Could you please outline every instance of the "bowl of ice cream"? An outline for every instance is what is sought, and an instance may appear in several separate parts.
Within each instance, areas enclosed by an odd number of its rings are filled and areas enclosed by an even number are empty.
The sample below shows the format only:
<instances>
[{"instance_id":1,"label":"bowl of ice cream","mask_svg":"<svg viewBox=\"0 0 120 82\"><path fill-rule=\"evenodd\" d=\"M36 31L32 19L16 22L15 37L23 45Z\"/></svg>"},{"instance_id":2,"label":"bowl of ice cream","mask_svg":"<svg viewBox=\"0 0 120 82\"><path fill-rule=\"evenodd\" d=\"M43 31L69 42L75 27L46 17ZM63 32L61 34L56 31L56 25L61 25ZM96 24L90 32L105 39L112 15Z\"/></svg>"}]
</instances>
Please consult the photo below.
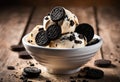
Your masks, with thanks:
<instances>
[{"instance_id":1,"label":"bowl of ice cream","mask_svg":"<svg viewBox=\"0 0 120 82\"><path fill-rule=\"evenodd\" d=\"M95 54L101 47L101 46L103 42L100 36L94 34L94 33L93 29L91 25L85 23L83 24L79 24L76 16L68 10L62 7L56 7L54 8L53 8L49 15L45 16L43 20L43 25L37 25L29 34L25 35L22 39L23 44L30 55L34 58L42 65L46 67L49 73L58 74L69 74L74 73L79 71L81 66L88 62Z\"/></svg>"},{"instance_id":2,"label":"bowl of ice cream","mask_svg":"<svg viewBox=\"0 0 120 82\"><path fill-rule=\"evenodd\" d=\"M25 37L24 35L23 41L22 39L24 45L26 49L39 63L47 68L49 73L60 74L69 74L74 73L80 70L80 67L89 61L95 54L100 48L102 44L102 40L99 36L95 35L94 38L98 38L99 40L99 42L93 45L88 46L81 48L74 48L68 49L70 48L65 49L51 48L44 47L42 46L38 46L32 45L27 42L27 39L28 35L26 35Z\"/></svg>"}]
</instances>

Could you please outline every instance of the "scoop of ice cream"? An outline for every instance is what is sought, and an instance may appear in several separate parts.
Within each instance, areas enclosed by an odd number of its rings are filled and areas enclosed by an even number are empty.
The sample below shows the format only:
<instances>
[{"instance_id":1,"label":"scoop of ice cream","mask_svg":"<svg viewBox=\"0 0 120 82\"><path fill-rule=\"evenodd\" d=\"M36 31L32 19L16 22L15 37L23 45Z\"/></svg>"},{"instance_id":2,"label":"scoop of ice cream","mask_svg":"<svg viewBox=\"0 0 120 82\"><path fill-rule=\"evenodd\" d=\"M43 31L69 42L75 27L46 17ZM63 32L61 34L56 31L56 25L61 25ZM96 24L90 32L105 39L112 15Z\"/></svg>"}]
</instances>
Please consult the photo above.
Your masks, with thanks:
<instances>
[{"instance_id":1,"label":"scoop of ice cream","mask_svg":"<svg viewBox=\"0 0 120 82\"><path fill-rule=\"evenodd\" d=\"M42 25L36 25L33 29L29 34L28 38L27 39L28 42L34 45L37 45L35 39L35 38L38 33L40 29L44 29Z\"/></svg>"},{"instance_id":2,"label":"scoop of ice cream","mask_svg":"<svg viewBox=\"0 0 120 82\"><path fill-rule=\"evenodd\" d=\"M49 47L56 48L79 48L84 47L87 43L86 38L81 34L79 34L75 32L73 33L72 31L71 33L67 33L62 35L59 39L52 41L51 42L49 45Z\"/></svg>"},{"instance_id":3,"label":"scoop of ice cream","mask_svg":"<svg viewBox=\"0 0 120 82\"><path fill-rule=\"evenodd\" d=\"M45 30L51 25L55 24L56 23L52 21L50 17L50 15L46 16L45 16L43 20L43 26Z\"/></svg>"},{"instance_id":4,"label":"scoop of ice cream","mask_svg":"<svg viewBox=\"0 0 120 82\"><path fill-rule=\"evenodd\" d=\"M62 30L62 33L73 32L74 32L77 25L79 24L78 19L73 13L68 10L64 8L65 12L65 16L63 20L58 21L58 25L60 25ZM43 27L46 29L51 25L55 24L55 22L51 20L51 19L50 15L46 16L45 16L43 20Z\"/></svg>"}]
</instances>

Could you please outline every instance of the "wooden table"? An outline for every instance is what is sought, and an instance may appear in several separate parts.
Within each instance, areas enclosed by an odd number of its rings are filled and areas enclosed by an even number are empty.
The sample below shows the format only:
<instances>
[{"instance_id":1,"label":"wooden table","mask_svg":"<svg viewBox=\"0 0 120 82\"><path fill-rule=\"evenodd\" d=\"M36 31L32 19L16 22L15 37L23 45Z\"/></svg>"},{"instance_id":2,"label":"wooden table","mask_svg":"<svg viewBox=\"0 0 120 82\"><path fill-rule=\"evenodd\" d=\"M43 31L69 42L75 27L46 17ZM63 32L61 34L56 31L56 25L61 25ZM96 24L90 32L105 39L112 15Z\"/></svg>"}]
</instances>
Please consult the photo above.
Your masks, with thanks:
<instances>
[{"instance_id":1,"label":"wooden table","mask_svg":"<svg viewBox=\"0 0 120 82\"><path fill-rule=\"evenodd\" d=\"M18 58L18 52L15 52L10 50L10 46L16 44L21 44L21 39L24 35L28 33L33 29L35 25L40 24L42 24L43 17L48 14L48 12L53 8L51 7L2 7L4 8L0 8L0 82L22 82L21 78L20 80L19 78L22 72L23 68L29 66L28 63L31 62L32 62L37 65L34 66L38 67L43 70L45 68L39 64L36 64L37 61L33 60L35 59L26 60ZM81 23L85 22L90 24L94 27L95 33L99 35L103 38L104 42L102 47L91 60L86 64L83 66L88 66L96 68L103 70L105 74L103 78L101 79L95 80L91 79L87 79L90 82L120 82L120 12L119 8L115 7L83 7L85 8L77 7L65 7L70 10L77 15L78 18L80 23ZM70 76L74 76L76 74L68 75L55 75L49 74L45 71L42 71L41 76L41 78L37 79L30 79L31 81L36 82L45 82L45 79L49 79L53 82L70 82ZM94 66L94 60L96 60L97 59L108 59L112 61L113 66L112 66L108 68L101 68ZM7 66L8 66L11 65L15 66L16 69L14 70L7 70ZM16 74L17 77L16 77L11 74ZM85 79L86 78L79 78L81 79Z\"/></svg>"}]
</instances>

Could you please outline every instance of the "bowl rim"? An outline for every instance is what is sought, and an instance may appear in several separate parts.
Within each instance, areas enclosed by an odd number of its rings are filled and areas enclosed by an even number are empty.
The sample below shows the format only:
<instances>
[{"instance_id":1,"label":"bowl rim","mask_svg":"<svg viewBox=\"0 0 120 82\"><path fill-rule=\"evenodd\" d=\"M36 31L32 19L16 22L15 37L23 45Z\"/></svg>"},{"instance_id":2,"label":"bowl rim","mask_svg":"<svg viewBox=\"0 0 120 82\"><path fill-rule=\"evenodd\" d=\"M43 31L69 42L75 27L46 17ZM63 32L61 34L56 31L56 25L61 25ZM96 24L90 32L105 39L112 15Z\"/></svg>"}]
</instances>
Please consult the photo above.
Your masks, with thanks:
<instances>
[{"instance_id":1,"label":"bowl rim","mask_svg":"<svg viewBox=\"0 0 120 82\"><path fill-rule=\"evenodd\" d=\"M26 39L26 38L29 34L30 33L26 34L27 35L23 36L22 41L23 45L27 45L28 46L42 49L53 50L73 50L82 49L86 49L87 48L88 49L92 47L97 47L98 45L102 45L103 41L103 39L98 35L94 34L94 37L92 38L98 38L99 40L99 42L95 44L83 47L79 48L52 48L41 46L33 45L27 42Z\"/></svg>"}]
</instances>

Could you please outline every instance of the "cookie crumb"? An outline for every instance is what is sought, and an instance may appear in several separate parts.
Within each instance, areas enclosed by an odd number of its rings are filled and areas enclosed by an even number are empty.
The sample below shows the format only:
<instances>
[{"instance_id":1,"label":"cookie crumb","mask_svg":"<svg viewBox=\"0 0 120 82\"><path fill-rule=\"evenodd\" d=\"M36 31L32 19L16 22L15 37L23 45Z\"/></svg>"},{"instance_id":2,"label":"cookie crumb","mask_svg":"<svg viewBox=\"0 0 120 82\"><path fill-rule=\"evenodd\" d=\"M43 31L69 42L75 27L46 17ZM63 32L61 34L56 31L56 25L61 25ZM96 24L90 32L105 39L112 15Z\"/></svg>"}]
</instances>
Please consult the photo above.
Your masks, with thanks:
<instances>
[{"instance_id":1,"label":"cookie crumb","mask_svg":"<svg viewBox=\"0 0 120 82\"><path fill-rule=\"evenodd\" d=\"M77 44L81 44L82 42L83 41L75 40L73 41Z\"/></svg>"},{"instance_id":2,"label":"cookie crumb","mask_svg":"<svg viewBox=\"0 0 120 82\"><path fill-rule=\"evenodd\" d=\"M118 59L114 59L114 61L118 61Z\"/></svg>"},{"instance_id":3,"label":"cookie crumb","mask_svg":"<svg viewBox=\"0 0 120 82\"><path fill-rule=\"evenodd\" d=\"M19 51L17 52L21 51L24 51L25 49L23 45L11 45L11 50L14 51Z\"/></svg>"},{"instance_id":4,"label":"cookie crumb","mask_svg":"<svg viewBox=\"0 0 120 82\"><path fill-rule=\"evenodd\" d=\"M3 78L0 78L0 81L3 81Z\"/></svg>"},{"instance_id":5,"label":"cookie crumb","mask_svg":"<svg viewBox=\"0 0 120 82\"><path fill-rule=\"evenodd\" d=\"M120 48L120 46L118 45L115 46L118 48Z\"/></svg>"},{"instance_id":6,"label":"cookie crumb","mask_svg":"<svg viewBox=\"0 0 120 82\"><path fill-rule=\"evenodd\" d=\"M46 80L46 82L52 82L50 80Z\"/></svg>"},{"instance_id":7,"label":"cookie crumb","mask_svg":"<svg viewBox=\"0 0 120 82\"><path fill-rule=\"evenodd\" d=\"M120 59L118 62L120 63Z\"/></svg>"},{"instance_id":8,"label":"cookie crumb","mask_svg":"<svg viewBox=\"0 0 120 82\"><path fill-rule=\"evenodd\" d=\"M74 45L71 47L74 48Z\"/></svg>"},{"instance_id":9,"label":"cookie crumb","mask_svg":"<svg viewBox=\"0 0 120 82\"><path fill-rule=\"evenodd\" d=\"M74 25L74 21L72 20L70 20L70 26L73 26Z\"/></svg>"},{"instance_id":10,"label":"cookie crumb","mask_svg":"<svg viewBox=\"0 0 120 82\"><path fill-rule=\"evenodd\" d=\"M88 81L84 79L82 82L88 82Z\"/></svg>"},{"instance_id":11,"label":"cookie crumb","mask_svg":"<svg viewBox=\"0 0 120 82\"><path fill-rule=\"evenodd\" d=\"M7 69L10 70L15 70L15 67L13 66L7 66Z\"/></svg>"},{"instance_id":12,"label":"cookie crumb","mask_svg":"<svg viewBox=\"0 0 120 82\"><path fill-rule=\"evenodd\" d=\"M74 79L74 77L72 76L70 76L70 79Z\"/></svg>"},{"instance_id":13,"label":"cookie crumb","mask_svg":"<svg viewBox=\"0 0 120 82\"><path fill-rule=\"evenodd\" d=\"M48 20L50 18L46 17L45 16L45 20Z\"/></svg>"},{"instance_id":14,"label":"cookie crumb","mask_svg":"<svg viewBox=\"0 0 120 82\"><path fill-rule=\"evenodd\" d=\"M76 80L72 80L69 82L76 82Z\"/></svg>"}]
</instances>

